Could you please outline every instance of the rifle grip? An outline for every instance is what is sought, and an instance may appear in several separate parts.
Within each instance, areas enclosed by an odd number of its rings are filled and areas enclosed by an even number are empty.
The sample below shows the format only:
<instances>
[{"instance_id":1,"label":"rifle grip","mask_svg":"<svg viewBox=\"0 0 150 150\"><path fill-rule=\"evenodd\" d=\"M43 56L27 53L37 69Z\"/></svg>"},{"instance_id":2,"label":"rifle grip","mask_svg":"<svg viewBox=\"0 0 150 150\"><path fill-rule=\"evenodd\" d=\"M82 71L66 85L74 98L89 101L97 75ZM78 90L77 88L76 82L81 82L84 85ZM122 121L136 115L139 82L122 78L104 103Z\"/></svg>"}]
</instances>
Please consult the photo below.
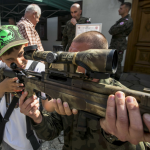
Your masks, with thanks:
<instances>
[{"instance_id":1,"label":"rifle grip","mask_svg":"<svg viewBox=\"0 0 150 150\"><path fill-rule=\"evenodd\" d=\"M26 86L25 87L25 91L29 92L28 93L28 94L24 101L25 101L32 96L35 95L34 89L32 87Z\"/></svg>"}]
</instances>

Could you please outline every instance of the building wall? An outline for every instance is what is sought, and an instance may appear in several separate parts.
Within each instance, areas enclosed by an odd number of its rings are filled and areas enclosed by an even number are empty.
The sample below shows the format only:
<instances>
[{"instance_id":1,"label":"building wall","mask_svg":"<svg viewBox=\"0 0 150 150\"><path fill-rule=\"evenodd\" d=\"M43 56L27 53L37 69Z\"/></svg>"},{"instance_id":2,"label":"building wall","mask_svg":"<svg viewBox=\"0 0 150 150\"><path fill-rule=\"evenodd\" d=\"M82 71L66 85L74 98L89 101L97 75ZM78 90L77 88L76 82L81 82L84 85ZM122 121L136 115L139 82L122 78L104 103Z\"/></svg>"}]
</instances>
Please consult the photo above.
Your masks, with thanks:
<instances>
[{"instance_id":1,"label":"building wall","mask_svg":"<svg viewBox=\"0 0 150 150\"><path fill-rule=\"evenodd\" d=\"M108 31L113 24L115 24L116 21L122 17L118 15L118 10L120 6L121 3L117 0L83 0L83 9L82 16L87 17L91 17L91 22L94 23L102 23L102 32L105 36L110 44L111 39L111 35L108 32ZM132 0L125 0L125 2L132 2ZM123 59L122 66L124 66L124 61ZM124 56L125 58L125 55Z\"/></svg>"},{"instance_id":2,"label":"building wall","mask_svg":"<svg viewBox=\"0 0 150 150\"><path fill-rule=\"evenodd\" d=\"M111 36L108 32L108 31L113 24L115 24L115 22L121 17L118 14L118 9L120 5L120 1L119 3L118 0L87 0L83 0L83 11L82 15L86 17L90 17L92 23L102 23L102 32L106 37L110 44Z\"/></svg>"},{"instance_id":3,"label":"building wall","mask_svg":"<svg viewBox=\"0 0 150 150\"><path fill-rule=\"evenodd\" d=\"M56 41L57 39L57 34L58 28L57 30L58 21L58 17L53 17L55 18L48 18L47 21L47 41L43 40L42 43L43 46L45 51L52 51L53 49L53 45L60 45L61 43L61 41Z\"/></svg>"}]
</instances>

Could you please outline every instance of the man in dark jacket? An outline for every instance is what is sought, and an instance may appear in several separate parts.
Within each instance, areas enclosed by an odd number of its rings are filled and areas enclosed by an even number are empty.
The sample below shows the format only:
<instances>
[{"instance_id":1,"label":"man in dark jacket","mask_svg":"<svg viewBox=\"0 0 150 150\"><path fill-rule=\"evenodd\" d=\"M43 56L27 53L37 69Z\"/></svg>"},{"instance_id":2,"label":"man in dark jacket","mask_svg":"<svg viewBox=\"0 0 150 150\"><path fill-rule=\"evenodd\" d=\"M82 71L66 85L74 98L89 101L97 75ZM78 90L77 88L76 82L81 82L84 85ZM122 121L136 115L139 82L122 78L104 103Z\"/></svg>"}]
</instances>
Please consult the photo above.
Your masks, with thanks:
<instances>
[{"instance_id":1,"label":"man in dark jacket","mask_svg":"<svg viewBox=\"0 0 150 150\"><path fill-rule=\"evenodd\" d=\"M76 3L72 5L70 9L71 14L72 18L72 19L67 22L65 27L63 31L63 36L61 45L62 44L63 46L65 51L68 51L70 46L71 46L72 40L74 39L76 30L76 24L82 24L87 23L88 19L89 18L81 17L81 15L82 11L79 4Z\"/></svg>"},{"instance_id":2,"label":"man in dark jacket","mask_svg":"<svg viewBox=\"0 0 150 150\"><path fill-rule=\"evenodd\" d=\"M115 75L115 79L118 80L119 80L120 77L122 72L121 63L123 59L124 50L126 50L127 46L127 42L126 38L130 33L132 31L133 25L133 21L129 14L128 14L131 8L131 3L127 2L126 2L122 4L121 5L119 11L119 15L120 15L123 17L117 21L110 29L109 32L112 36L111 42L109 48L112 49L117 49L118 53L118 67L117 71Z\"/></svg>"}]
</instances>

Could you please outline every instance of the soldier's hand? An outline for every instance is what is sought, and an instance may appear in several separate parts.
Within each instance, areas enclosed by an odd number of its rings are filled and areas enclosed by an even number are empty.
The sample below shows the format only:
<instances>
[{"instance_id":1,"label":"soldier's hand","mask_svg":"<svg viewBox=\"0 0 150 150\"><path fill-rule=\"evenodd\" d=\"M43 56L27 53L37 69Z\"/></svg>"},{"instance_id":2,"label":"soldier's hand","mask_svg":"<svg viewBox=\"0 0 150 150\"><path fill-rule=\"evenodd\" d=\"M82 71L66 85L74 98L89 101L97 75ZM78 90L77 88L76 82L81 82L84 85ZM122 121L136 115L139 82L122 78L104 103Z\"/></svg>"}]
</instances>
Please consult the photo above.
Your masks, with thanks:
<instances>
[{"instance_id":1,"label":"soldier's hand","mask_svg":"<svg viewBox=\"0 0 150 150\"><path fill-rule=\"evenodd\" d=\"M25 101L24 101L26 97L28 94L27 92L24 92L20 98L19 104L20 110L20 112L27 116L28 116L33 119L35 123L41 123L42 119L42 116L39 110L38 111L39 105L39 101L38 101L36 96L35 95L29 98Z\"/></svg>"},{"instance_id":2,"label":"soldier's hand","mask_svg":"<svg viewBox=\"0 0 150 150\"><path fill-rule=\"evenodd\" d=\"M150 142L150 134L148 133L144 133L143 128L142 120L139 108L139 106L135 98L130 96L129 96L125 98L125 96L123 92L116 92L115 95L110 95L107 102L106 117L106 118L100 120L100 124L106 133L111 134L116 136L119 140L124 142L127 141L135 145L136 145L141 141L145 141ZM150 116L148 115L144 115L144 120L149 130L150 130L150 120L149 122Z\"/></svg>"},{"instance_id":3,"label":"soldier's hand","mask_svg":"<svg viewBox=\"0 0 150 150\"><path fill-rule=\"evenodd\" d=\"M57 100L55 99L51 100L53 101L53 105L55 109L56 112L61 115L65 115L69 116L73 114L74 114L74 115L78 113L79 112L75 109L70 110L72 109L70 109L68 103L67 102L63 102L63 105L61 99L58 98Z\"/></svg>"},{"instance_id":4,"label":"soldier's hand","mask_svg":"<svg viewBox=\"0 0 150 150\"><path fill-rule=\"evenodd\" d=\"M72 24L75 25L77 24L77 22L75 18L72 18L71 21Z\"/></svg>"},{"instance_id":5,"label":"soldier's hand","mask_svg":"<svg viewBox=\"0 0 150 150\"><path fill-rule=\"evenodd\" d=\"M23 85L24 87L23 83L17 83L15 82L19 79L16 77L12 78L7 78L1 82L1 86L2 88L1 92L18 92L23 90L24 89Z\"/></svg>"}]
</instances>

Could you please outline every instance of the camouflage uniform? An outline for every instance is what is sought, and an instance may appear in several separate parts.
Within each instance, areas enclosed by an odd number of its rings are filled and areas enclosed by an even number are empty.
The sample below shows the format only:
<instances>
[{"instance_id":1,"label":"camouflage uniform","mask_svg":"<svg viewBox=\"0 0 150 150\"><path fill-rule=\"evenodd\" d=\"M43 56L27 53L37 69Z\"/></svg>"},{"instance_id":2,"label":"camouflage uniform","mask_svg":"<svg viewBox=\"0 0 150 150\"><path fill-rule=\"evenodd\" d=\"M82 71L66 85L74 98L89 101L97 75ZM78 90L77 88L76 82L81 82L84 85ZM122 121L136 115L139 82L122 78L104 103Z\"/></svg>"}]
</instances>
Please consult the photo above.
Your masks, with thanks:
<instances>
[{"instance_id":1,"label":"camouflage uniform","mask_svg":"<svg viewBox=\"0 0 150 150\"><path fill-rule=\"evenodd\" d=\"M107 138L104 138L103 133L98 120L88 119L84 120L84 117L80 114L82 114L80 110L77 115L65 116L67 115L59 115L59 114L55 112L47 114L43 112L43 119L41 123L37 125L36 125L32 122L33 129L36 131L38 137L45 140L51 140L55 138L59 135L62 130L64 130L64 143L63 150L146 150L143 142L141 142L137 145L133 145L128 142L121 142L121 146L116 145L109 143ZM122 85L122 84L117 81L116 81L111 78L103 80L100 80L100 83L117 86L124 88L127 88ZM77 126L80 124L81 126ZM82 126L83 123L84 126Z\"/></svg>"},{"instance_id":2,"label":"camouflage uniform","mask_svg":"<svg viewBox=\"0 0 150 150\"><path fill-rule=\"evenodd\" d=\"M74 25L70 22L72 21L70 19L66 24L66 25L63 31L63 36L61 45L65 46L64 47L64 50L68 51L70 46L71 46L72 40L74 39L76 30L76 25ZM77 20L77 24L82 24L87 23L88 18L82 17L81 16L79 20Z\"/></svg>"},{"instance_id":3,"label":"camouflage uniform","mask_svg":"<svg viewBox=\"0 0 150 150\"><path fill-rule=\"evenodd\" d=\"M121 67L121 63L123 59L123 54L125 49L126 51L127 46L127 42L126 38L130 33L132 31L133 25L133 21L129 14L123 18L119 19L110 29L109 32L112 36L112 37L109 49L117 49L118 53L118 67L117 71L115 75L119 79L122 72Z\"/></svg>"}]
</instances>

